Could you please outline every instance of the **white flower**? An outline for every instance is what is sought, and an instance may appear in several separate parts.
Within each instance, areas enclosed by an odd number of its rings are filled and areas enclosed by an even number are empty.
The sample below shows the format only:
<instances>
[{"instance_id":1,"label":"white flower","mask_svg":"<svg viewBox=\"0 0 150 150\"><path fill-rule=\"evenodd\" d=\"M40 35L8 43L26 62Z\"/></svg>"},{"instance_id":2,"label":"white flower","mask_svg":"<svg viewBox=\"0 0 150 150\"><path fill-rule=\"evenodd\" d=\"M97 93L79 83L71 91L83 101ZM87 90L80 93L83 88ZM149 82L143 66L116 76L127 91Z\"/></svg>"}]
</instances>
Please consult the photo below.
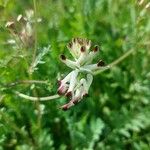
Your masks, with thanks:
<instances>
[{"instance_id":1,"label":"white flower","mask_svg":"<svg viewBox=\"0 0 150 150\"><path fill-rule=\"evenodd\" d=\"M93 71L100 69L105 69L110 66L105 66L105 64L101 59L98 63L94 64L90 64L97 55L99 51L99 46L96 45L90 52L91 42L91 41L86 39L80 38L73 38L71 42L67 45L67 47L70 51L71 55L73 56L74 60L67 59L65 55L60 55L60 58L61 60L64 64L74 70L64 78L64 79L59 82L58 94L65 95L70 98L70 99L69 103L66 104L61 107L63 110L67 110L83 99L84 96L88 95L88 92L93 80L93 74L92 76ZM85 75L86 75L86 77L81 79L79 77L81 73Z\"/></svg>"},{"instance_id":2,"label":"white flower","mask_svg":"<svg viewBox=\"0 0 150 150\"><path fill-rule=\"evenodd\" d=\"M93 79L93 76L90 74L88 74L87 77L87 79L82 78L79 83L78 81L76 86L77 87L75 87L73 92L71 96L72 96L70 101L68 101L70 102L66 104L61 107L63 110L67 110L71 107L75 105L79 102L80 102L82 98L88 95L88 91Z\"/></svg>"}]
</instances>

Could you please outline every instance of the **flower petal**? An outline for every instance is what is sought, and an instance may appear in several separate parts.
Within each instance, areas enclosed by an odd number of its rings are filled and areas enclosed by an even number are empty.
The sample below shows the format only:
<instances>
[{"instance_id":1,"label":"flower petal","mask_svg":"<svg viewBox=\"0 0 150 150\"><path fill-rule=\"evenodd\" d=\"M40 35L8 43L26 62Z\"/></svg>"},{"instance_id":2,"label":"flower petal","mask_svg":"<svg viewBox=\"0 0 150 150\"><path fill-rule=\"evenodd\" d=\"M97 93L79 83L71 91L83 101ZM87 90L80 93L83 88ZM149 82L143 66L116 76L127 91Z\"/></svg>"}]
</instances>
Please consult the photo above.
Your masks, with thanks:
<instances>
[{"instance_id":1,"label":"flower petal","mask_svg":"<svg viewBox=\"0 0 150 150\"><path fill-rule=\"evenodd\" d=\"M70 60L65 57L65 55L60 55L60 57L61 61L67 65L69 67L73 69L77 68L78 67L76 62Z\"/></svg>"},{"instance_id":2,"label":"flower petal","mask_svg":"<svg viewBox=\"0 0 150 150\"><path fill-rule=\"evenodd\" d=\"M83 69L88 70L94 71L95 70L101 69L105 69L109 67L110 66L105 66L105 63L101 60L96 64L86 65L82 67Z\"/></svg>"},{"instance_id":3,"label":"flower petal","mask_svg":"<svg viewBox=\"0 0 150 150\"><path fill-rule=\"evenodd\" d=\"M74 104L71 100L70 102L60 107L62 110L67 111L70 107L74 106Z\"/></svg>"},{"instance_id":4,"label":"flower petal","mask_svg":"<svg viewBox=\"0 0 150 150\"><path fill-rule=\"evenodd\" d=\"M71 75L73 71L71 72L62 80L60 80L60 84L64 84L68 82L70 82Z\"/></svg>"},{"instance_id":5,"label":"flower petal","mask_svg":"<svg viewBox=\"0 0 150 150\"><path fill-rule=\"evenodd\" d=\"M80 50L81 52L80 56L77 60L77 64L80 65L82 65L87 56L86 47L84 46L82 46Z\"/></svg>"},{"instance_id":6,"label":"flower petal","mask_svg":"<svg viewBox=\"0 0 150 150\"><path fill-rule=\"evenodd\" d=\"M74 70L71 75L70 81L69 88L67 92L67 93L71 92L71 94L74 90L75 84L76 86L77 76L79 71L78 70Z\"/></svg>"},{"instance_id":7,"label":"flower petal","mask_svg":"<svg viewBox=\"0 0 150 150\"><path fill-rule=\"evenodd\" d=\"M65 94L68 88L68 85L67 84L63 84L62 86L61 84L57 91L58 94L61 95Z\"/></svg>"},{"instance_id":8,"label":"flower petal","mask_svg":"<svg viewBox=\"0 0 150 150\"><path fill-rule=\"evenodd\" d=\"M87 56L85 60L85 64L90 64L96 56L98 54L99 50L99 46L97 44L93 49Z\"/></svg>"}]
</instances>

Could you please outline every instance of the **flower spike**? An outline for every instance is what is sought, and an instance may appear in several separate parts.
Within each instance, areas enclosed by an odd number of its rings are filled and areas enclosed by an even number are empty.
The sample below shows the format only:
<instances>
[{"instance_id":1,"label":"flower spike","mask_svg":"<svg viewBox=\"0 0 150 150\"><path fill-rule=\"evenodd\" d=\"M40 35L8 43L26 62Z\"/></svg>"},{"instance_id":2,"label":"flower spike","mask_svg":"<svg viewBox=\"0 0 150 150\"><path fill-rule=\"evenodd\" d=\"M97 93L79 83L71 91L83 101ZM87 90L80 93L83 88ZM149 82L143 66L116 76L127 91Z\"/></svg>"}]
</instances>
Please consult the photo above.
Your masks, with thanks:
<instances>
[{"instance_id":1,"label":"flower spike","mask_svg":"<svg viewBox=\"0 0 150 150\"><path fill-rule=\"evenodd\" d=\"M90 52L91 42L91 41L87 39L81 38L74 38L68 43L67 47L72 55L74 59L73 61L69 59L68 60L64 54L60 55L60 58L62 62L66 64L66 66L67 66L74 70L70 72L64 79L59 81L59 84L58 93L65 96L69 97L70 101L66 104L62 106L61 107L62 110L67 110L78 103L85 97L88 95L90 86L91 86L93 79L93 71L100 69L105 69L109 67L105 65L104 61L100 60L99 62L95 64L90 64L97 55L100 50L99 46L97 45L95 45L93 49ZM84 74L85 78L80 78L80 74ZM86 73L86 77L85 75Z\"/></svg>"}]
</instances>

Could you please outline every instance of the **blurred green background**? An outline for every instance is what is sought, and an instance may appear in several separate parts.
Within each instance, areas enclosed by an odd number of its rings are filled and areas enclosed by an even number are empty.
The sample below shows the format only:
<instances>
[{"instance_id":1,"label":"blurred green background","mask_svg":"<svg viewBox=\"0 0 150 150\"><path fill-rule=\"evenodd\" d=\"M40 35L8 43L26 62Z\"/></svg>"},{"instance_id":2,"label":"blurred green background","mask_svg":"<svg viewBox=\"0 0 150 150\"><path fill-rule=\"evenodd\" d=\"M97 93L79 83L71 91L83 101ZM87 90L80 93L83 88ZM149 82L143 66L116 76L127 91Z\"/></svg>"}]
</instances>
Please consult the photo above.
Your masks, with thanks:
<instances>
[{"instance_id":1,"label":"blurred green background","mask_svg":"<svg viewBox=\"0 0 150 150\"><path fill-rule=\"evenodd\" d=\"M35 0L0 0L0 150L54 150L111 150L150 150L150 8L148 0L141 1L131 0ZM70 54L65 45L74 37L83 37L92 40L93 44L97 44L101 46L101 51L97 59L101 58L108 64L112 62L131 50L133 51L129 56L111 69L96 75L90 89L89 96L82 101L76 106L65 112L57 108L67 101L64 97L59 98L55 100L44 102L32 102L26 99L21 98L12 91L16 90L27 95L42 97L56 94L57 88L57 80L59 76L63 76L70 72L70 69L60 62L59 56L62 52L71 58ZM39 23L33 23L33 40L29 46L24 46L17 38L18 46L7 41L16 39L5 26L7 21L15 21L19 14L25 15L25 12L31 9L37 12L33 18L42 18ZM29 74L29 69L33 62L34 51L37 48L36 54L37 62L32 74ZM23 81L39 80L46 81L42 84L21 82ZM46 62L43 65L40 61Z\"/></svg>"}]
</instances>

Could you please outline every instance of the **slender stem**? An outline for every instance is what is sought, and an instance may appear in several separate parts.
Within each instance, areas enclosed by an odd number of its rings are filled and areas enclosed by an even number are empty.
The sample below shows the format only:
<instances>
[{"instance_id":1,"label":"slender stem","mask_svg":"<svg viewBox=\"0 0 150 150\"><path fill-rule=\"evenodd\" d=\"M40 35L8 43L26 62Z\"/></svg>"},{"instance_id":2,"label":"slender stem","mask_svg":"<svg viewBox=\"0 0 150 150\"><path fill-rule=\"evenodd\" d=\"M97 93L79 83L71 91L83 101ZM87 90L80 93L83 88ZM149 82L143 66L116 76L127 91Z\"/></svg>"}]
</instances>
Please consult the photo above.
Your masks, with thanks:
<instances>
[{"instance_id":1,"label":"slender stem","mask_svg":"<svg viewBox=\"0 0 150 150\"><path fill-rule=\"evenodd\" d=\"M34 10L35 26L34 27L35 32L34 30L35 34L35 40L34 49L33 62L35 60L37 48L37 7L36 0L33 0Z\"/></svg>"},{"instance_id":2,"label":"slender stem","mask_svg":"<svg viewBox=\"0 0 150 150\"><path fill-rule=\"evenodd\" d=\"M34 49L32 61L29 72L32 73L32 68L36 58L37 48L37 7L36 0L33 0L34 10L34 20L35 18L34 27L34 41L35 39L34 45Z\"/></svg>"},{"instance_id":3,"label":"slender stem","mask_svg":"<svg viewBox=\"0 0 150 150\"><path fill-rule=\"evenodd\" d=\"M46 101L56 99L60 97L60 96L56 94L57 95L54 95L46 97L34 97L26 95L17 91L15 91L15 94L18 95L18 96L23 98L26 99L33 101Z\"/></svg>"},{"instance_id":4,"label":"slender stem","mask_svg":"<svg viewBox=\"0 0 150 150\"><path fill-rule=\"evenodd\" d=\"M111 63L107 66L110 66L102 70L97 70L99 71L94 72L94 75L97 75L109 69L118 64L128 57L129 56L134 52L134 49L132 49L128 51L116 60Z\"/></svg>"},{"instance_id":5,"label":"slender stem","mask_svg":"<svg viewBox=\"0 0 150 150\"><path fill-rule=\"evenodd\" d=\"M47 81L37 80L19 80L21 81L12 82L4 84L3 85L7 87L10 87L15 86L19 84L34 84L32 83L41 84L48 84L48 82Z\"/></svg>"}]
</instances>

